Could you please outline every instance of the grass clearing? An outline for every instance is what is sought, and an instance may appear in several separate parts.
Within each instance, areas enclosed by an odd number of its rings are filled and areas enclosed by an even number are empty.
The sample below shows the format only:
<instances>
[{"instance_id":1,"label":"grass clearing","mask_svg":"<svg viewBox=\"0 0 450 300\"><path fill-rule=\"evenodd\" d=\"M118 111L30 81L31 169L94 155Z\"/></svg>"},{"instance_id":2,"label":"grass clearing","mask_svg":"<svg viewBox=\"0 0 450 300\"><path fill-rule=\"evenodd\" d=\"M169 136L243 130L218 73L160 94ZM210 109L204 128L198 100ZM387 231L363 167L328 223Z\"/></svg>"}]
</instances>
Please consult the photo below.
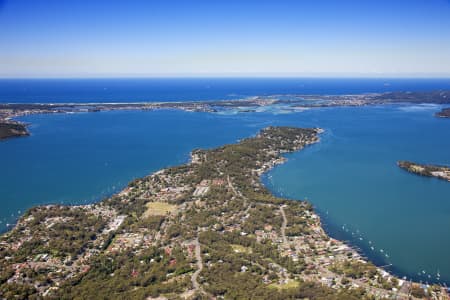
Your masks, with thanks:
<instances>
[{"instance_id":1,"label":"grass clearing","mask_svg":"<svg viewBox=\"0 0 450 300\"><path fill-rule=\"evenodd\" d=\"M295 280L289 280L287 283L283 284L273 283L268 286L269 288L284 289L297 288L299 286L299 282Z\"/></svg>"},{"instance_id":2,"label":"grass clearing","mask_svg":"<svg viewBox=\"0 0 450 300\"><path fill-rule=\"evenodd\" d=\"M164 216L168 214L173 213L176 209L176 205L169 204L164 202L150 202L146 204L147 209L143 216L145 217L154 216Z\"/></svg>"},{"instance_id":3,"label":"grass clearing","mask_svg":"<svg viewBox=\"0 0 450 300\"><path fill-rule=\"evenodd\" d=\"M249 247L245 247L241 245L233 244L231 246L234 252L239 253L245 253L249 254L252 253L252 249Z\"/></svg>"}]
</instances>

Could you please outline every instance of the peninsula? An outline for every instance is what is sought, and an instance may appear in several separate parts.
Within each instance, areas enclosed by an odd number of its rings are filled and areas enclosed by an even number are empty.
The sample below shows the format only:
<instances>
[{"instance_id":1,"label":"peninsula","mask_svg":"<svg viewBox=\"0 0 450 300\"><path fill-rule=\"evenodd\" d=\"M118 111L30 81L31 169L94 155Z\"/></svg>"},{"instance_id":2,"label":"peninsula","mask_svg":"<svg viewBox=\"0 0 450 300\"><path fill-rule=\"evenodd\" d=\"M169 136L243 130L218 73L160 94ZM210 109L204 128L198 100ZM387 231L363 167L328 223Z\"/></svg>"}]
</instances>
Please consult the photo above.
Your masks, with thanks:
<instances>
[{"instance_id":1,"label":"peninsula","mask_svg":"<svg viewBox=\"0 0 450 300\"><path fill-rule=\"evenodd\" d=\"M409 172L420 175L430 177L434 177L445 180L450 182L450 167L447 166L431 165L420 164L408 161L400 161L397 163L399 167L404 169Z\"/></svg>"},{"instance_id":2,"label":"peninsula","mask_svg":"<svg viewBox=\"0 0 450 300\"><path fill-rule=\"evenodd\" d=\"M283 106L283 110L298 111L299 109L325 107L344 106L358 106L403 103L425 103L450 104L450 91L433 91L431 92L398 92L346 95L299 95L295 94L285 95L258 96L237 100L195 101L171 102L148 102L126 103L46 103L0 103L0 138L28 135L25 124L13 120L13 118L33 114L68 113L93 112L116 110L145 110L168 109L179 109L194 112L216 112L224 110L235 109L242 113L252 112L259 108L274 105ZM445 110L436 116L444 117L450 112Z\"/></svg>"},{"instance_id":3,"label":"peninsula","mask_svg":"<svg viewBox=\"0 0 450 300\"><path fill-rule=\"evenodd\" d=\"M320 218L308 202L283 199L274 196L260 183L260 176L275 165L284 162L283 153L296 151L319 141L320 128L267 127L254 136L232 144L209 150L193 150L190 163L161 170L146 177L135 180L119 193L96 204L81 206L48 205L32 208L21 218L13 229L0 237L0 298L43 299L294 299L413 299L420 298L447 299L446 291L440 286L425 286L400 279L367 261L349 246L328 236L322 228Z\"/></svg>"}]
</instances>

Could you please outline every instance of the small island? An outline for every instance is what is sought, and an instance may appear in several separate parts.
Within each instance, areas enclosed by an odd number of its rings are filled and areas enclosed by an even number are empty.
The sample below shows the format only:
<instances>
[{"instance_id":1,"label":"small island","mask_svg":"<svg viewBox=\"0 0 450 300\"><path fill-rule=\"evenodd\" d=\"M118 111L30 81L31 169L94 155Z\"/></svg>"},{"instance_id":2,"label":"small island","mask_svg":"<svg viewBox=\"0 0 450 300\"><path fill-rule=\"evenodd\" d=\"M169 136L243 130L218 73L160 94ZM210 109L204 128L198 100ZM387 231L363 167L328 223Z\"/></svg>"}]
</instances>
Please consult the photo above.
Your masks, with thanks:
<instances>
[{"instance_id":1,"label":"small island","mask_svg":"<svg viewBox=\"0 0 450 300\"><path fill-rule=\"evenodd\" d=\"M435 177L440 179L445 180L450 182L450 167L445 166L420 164L408 161L398 161L397 164L400 168L407 170L409 172L423 176L431 177Z\"/></svg>"},{"instance_id":2,"label":"small island","mask_svg":"<svg viewBox=\"0 0 450 300\"><path fill-rule=\"evenodd\" d=\"M275 197L261 183L260 176L276 165L284 162L283 153L296 151L319 141L320 128L267 127L253 137L241 140L237 143L207 150L193 150L189 164L167 168L133 181L121 192L96 204L75 206L49 205L32 208L21 218L13 229L0 237L0 299L92 299L94 295L101 295L102 299L352 299L410 299L423 298L444 299L446 290L438 285L427 286L403 280L370 263L349 245L329 237L323 229L320 218L307 201L296 201Z\"/></svg>"},{"instance_id":3,"label":"small island","mask_svg":"<svg viewBox=\"0 0 450 300\"><path fill-rule=\"evenodd\" d=\"M443 109L439 112L436 113L436 117L445 118L450 118L450 108L445 108Z\"/></svg>"},{"instance_id":4,"label":"small island","mask_svg":"<svg viewBox=\"0 0 450 300\"><path fill-rule=\"evenodd\" d=\"M19 122L11 121L0 121L0 140L15 137L25 136L29 135L25 124Z\"/></svg>"}]
</instances>

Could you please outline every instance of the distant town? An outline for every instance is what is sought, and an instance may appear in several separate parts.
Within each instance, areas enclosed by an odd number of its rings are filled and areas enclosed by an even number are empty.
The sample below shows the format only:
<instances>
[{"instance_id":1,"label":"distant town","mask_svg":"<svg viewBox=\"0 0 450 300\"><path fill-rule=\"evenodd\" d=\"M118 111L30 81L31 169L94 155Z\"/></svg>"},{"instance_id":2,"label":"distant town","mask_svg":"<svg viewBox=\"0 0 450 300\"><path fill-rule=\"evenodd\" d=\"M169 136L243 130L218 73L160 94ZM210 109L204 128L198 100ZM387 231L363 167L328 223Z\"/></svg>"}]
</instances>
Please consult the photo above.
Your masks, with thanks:
<instances>
[{"instance_id":1,"label":"distant town","mask_svg":"<svg viewBox=\"0 0 450 300\"><path fill-rule=\"evenodd\" d=\"M340 106L357 106L402 103L423 103L450 104L450 91L434 91L430 92L398 92L351 95L279 95L251 97L237 100L199 101L167 102L109 103L0 103L0 139L30 135L25 124L13 119L18 117L33 114L71 113L94 112L117 110L146 110L169 109L179 109L194 112L216 112L220 110L239 108L241 112L253 112L259 107L274 105L286 105L285 109L295 111L304 108L310 108ZM437 113L436 117L450 117L450 108Z\"/></svg>"}]
</instances>

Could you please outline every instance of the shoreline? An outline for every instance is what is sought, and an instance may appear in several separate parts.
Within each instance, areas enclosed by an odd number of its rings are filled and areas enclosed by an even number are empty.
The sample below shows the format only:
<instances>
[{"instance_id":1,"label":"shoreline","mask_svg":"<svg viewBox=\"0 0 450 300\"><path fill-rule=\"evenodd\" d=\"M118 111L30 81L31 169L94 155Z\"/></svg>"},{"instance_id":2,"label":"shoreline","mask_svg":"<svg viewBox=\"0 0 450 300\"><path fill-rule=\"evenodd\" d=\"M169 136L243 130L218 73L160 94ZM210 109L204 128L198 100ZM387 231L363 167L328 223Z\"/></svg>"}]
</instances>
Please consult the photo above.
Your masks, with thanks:
<instances>
[{"instance_id":1,"label":"shoreline","mask_svg":"<svg viewBox=\"0 0 450 300\"><path fill-rule=\"evenodd\" d=\"M436 284L444 286L449 286L449 282L436 280L434 277L430 280L425 274L418 276L415 272L414 274L405 272L401 270L391 263L385 260L387 258L377 252L375 256L368 245L359 244L358 238L353 236L344 230L342 230L342 226L333 223L331 217L315 206L312 207L320 220L324 231L328 236L350 247L361 257L365 260L372 263L381 269L397 277L409 282L423 282L427 284ZM267 176L261 178L262 184L268 188L268 189L274 196L287 199L290 201L303 201L295 198L286 198L270 188L267 181ZM313 205L310 199L306 200ZM271 170L266 171L270 172Z\"/></svg>"},{"instance_id":2,"label":"shoreline","mask_svg":"<svg viewBox=\"0 0 450 300\"><path fill-rule=\"evenodd\" d=\"M375 264L378 268L382 269L391 274L399 278L404 279L406 276L406 281L418 282L422 282L429 285L436 284L444 286L448 286L449 282L436 280L436 278L428 279L426 274L419 276L418 277L417 273L412 274L408 273L402 271L394 265L390 263L386 264L387 262L382 260L385 258L380 254L374 255L370 253L370 248L366 247L361 247L361 245L358 245L358 239L354 237L342 230L340 230L341 227L332 223L327 215L314 207L315 210L323 222L324 231L331 237L341 241L346 244L353 248L359 255L369 261ZM340 235L349 237L344 240L338 236Z\"/></svg>"}]
</instances>

